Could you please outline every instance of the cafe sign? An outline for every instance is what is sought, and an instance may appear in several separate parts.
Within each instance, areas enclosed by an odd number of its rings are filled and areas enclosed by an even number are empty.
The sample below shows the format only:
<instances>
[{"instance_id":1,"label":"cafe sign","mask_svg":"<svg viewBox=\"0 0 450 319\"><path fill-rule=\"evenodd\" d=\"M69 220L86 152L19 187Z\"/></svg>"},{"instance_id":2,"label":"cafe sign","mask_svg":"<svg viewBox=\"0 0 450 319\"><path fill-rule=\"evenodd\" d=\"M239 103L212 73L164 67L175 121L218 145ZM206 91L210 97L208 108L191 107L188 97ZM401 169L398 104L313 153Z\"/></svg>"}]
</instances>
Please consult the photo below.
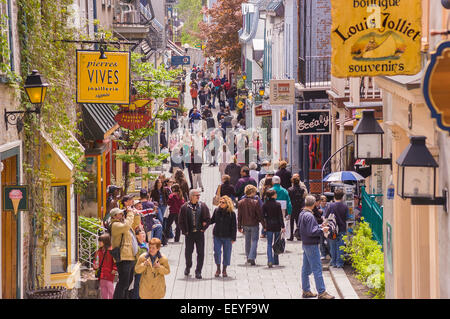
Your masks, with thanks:
<instances>
[{"instance_id":1,"label":"cafe sign","mask_svg":"<svg viewBox=\"0 0 450 319\"><path fill-rule=\"evenodd\" d=\"M440 129L450 132L450 109L449 105L450 97L450 87L449 83L450 73L450 41L446 41L441 43L432 55L424 76L422 88L426 103L431 112L431 116L435 118Z\"/></svg>"},{"instance_id":2,"label":"cafe sign","mask_svg":"<svg viewBox=\"0 0 450 319\"><path fill-rule=\"evenodd\" d=\"M91 51L77 50L77 92L76 97L77 103L93 103L116 104L130 104L130 52L104 52L106 59L100 59L100 51Z\"/></svg>"},{"instance_id":3,"label":"cafe sign","mask_svg":"<svg viewBox=\"0 0 450 319\"><path fill-rule=\"evenodd\" d=\"M148 99L139 99L134 101L127 105L122 105L118 113L114 118L117 123L123 128L131 130L136 130L141 128L146 127L151 119L152 108L151 104L152 100Z\"/></svg>"},{"instance_id":4,"label":"cafe sign","mask_svg":"<svg viewBox=\"0 0 450 319\"><path fill-rule=\"evenodd\" d=\"M297 135L314 135L331 134L331 115L330 110L297 110L296 127Z\"/></svg>"},{"instance_id":5,"label":"cafe sign","mask_svg":"<svg viewBox=\"0 0 450 319\"><path fill-rule=\"evenodd\" d=\"M422 32L421 27L421 21L422 13L421 0L332 0L332 22L331 33L332 55L331 61L332 65L332 75L336 77L354 77L388 75L414 75L421 71L421 57L420 53Z\"/></svg>"}]
</instances>

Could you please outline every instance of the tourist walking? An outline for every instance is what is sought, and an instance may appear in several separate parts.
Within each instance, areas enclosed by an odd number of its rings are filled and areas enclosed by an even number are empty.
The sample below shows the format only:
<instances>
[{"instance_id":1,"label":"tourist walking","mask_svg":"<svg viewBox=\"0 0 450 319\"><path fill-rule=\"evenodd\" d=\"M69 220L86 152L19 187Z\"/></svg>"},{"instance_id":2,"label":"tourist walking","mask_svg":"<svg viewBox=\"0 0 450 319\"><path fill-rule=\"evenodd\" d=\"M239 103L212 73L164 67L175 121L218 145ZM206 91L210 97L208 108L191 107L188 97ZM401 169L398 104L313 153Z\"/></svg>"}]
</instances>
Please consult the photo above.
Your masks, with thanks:
<instances>
[{"instance_id":1,"label":"tourist walking","mask_svg":"<svg viewBox=\"0 0 450 319\"><path fill-rule=\"evenodd\" d=\"M127 299L127 291L133 279L134 267L138 250L138 244L133 230L140 225L140 217L133 208L128 206L126 209L126 219L125 217L124 210L117 208L112 209L110 213L112 219L111 224L112 249L119 247L120 253L120 259L114 261L116 262L119 278L114 291L113 299Z\"/></svg>"},{"instance_id":2,"label":"tourist walking","mask_svg":"<svg viewBox=\"0 0 450 319\"><path fill-rule=\"evenodd\" d=\"M195 277L198 279L202 279L201 273L203 266L204 259L205 239L204 233L210 223L210 213L207 205L199 200L200 196L200 192L196 189L192 189L189 194L189 201L182 205L179 216L179 225L183 234L185 237L185 252L186 266L184 274L188 277L192 263L192 256L195 244L197 255L197 263L195 271Z\"/></svg>"},{"instance_id":3,"label":"tourist walking","mask_svg":"<svg viewBox=\"0 0 450 319\"><path fill-rule=\"evenodd\" d=\"M241 176L241 169L242 167L238 164L237 163L237 157L235 156L233 156L232 162L227 165L225 169L224 173L230 176L230 182L232 185L236 185Z\"/></svg>"},{"instance_id":4,"label":"tourist walking","mask_svg":"<svg viewBox=\"0 0 450 319\"><path fill-rule=\"evenodd\" d=\"M330 204L330 205L324 218L328 218L330 214L334 214L336 222L338 229L338 233L335 239L328 238L327 241L329 243L330 249L331 259L330 266L334 266L336 268L343 268L344 264L343 256L343 252L340 247L344 246L343 237L347 231L347 227L346 222L349 210L347 206L343 201L344 191L339 188L334 191L334 196L335 202Z\"/></svg>"},{"instance_id":5,"label":"tourist walking","mask_svg":"<svg viewBox=\"0 0 450 319\"><path fill-rule=\"evenodd\" d=\"M322 272L322 264L320 258L319 245L321 233L328 231L328 227L320 227L317 222L312 213L316 200L314 196L307 195L305 199L305 206L300 215L298 225L300 234L302 239L303 257L302 272L301 277L303 294L302 292L302 298L310 298L318 296L311 291L309 277L312 272L315 280L315 285L317 290L319 299L334 299L334 296L329 295L326 290Z\"/></svg>"},{"instance_id":6,"label":"tourist walking","mask_svg":"<svg viewBox=\"0 0 450 319\"><path fill-rule=\"evenodd\" d=\"M175 181L180 187L183 194L183 197L185 201L187 201L189 197L189 187L184 174L182 170L179 169L175 172L174 177Z\"/></svg>"},{"instance_id":7,"label":"tourist walking","mask_svg":"<svg viewBox=\"0 0 450 319\"><path fill-rule=\"evenodd\" d=\"M250 171L248 167L244 165L241 170L240 175L241 173L241 178L239 179L235 185L235 192L237 197L240 198L244 195L244 191L246 186L249 185L253 185L256 189L257 185L257 182L251 177L250 176Z\"/></svg>"},{"instance_id":8,"label":"tourist walking","mask_svg":"<svg viewBox=\"0 0 450 319\"><path fill-rule=\"evenodd\" d=\"M285 161L280 161L279 166L279 168L275 175L280 177L280 184L283 188L288 189L290 186L291 188L291 183L292 173L288 170L287 169L287 162Z\"/></svg>"},{"instance_id":9,"label":"tourist walking","mask_svg":"<svg viewBox=\"0 0 450 319\"><path fill-rule=\"evenodd\" d=\"M109 234L105 233L98 238L99 248L95 254L93 268L99 274L98 276L100 292L102 299L112 299L114 292L114 279L117 272L117 267L114 262L113 258L111 254L111 238Z\"/></svg>"},{"instance_id":10,"label":"tourist walking","mask_svg":"<svg viewBox=\"0 0 450 319\"><path fill-rule=\"evenodd\" d=\"M263 221L261 207L257 199L255 199L257 191L256 187L252 185L247 185L245 189L245 197L238 202L238 231L245 234L245 251L247 259L247 263L253 266L257 264L255 262L257 254L257 246L259 238L259 224L263 225Z\"/></svg>"},{"instance_id":11,"label":"tourist walking","mask_svg":"<svg viewBox=\"0 0 450 319\"><path fill-rule=\"evenodd\" d=\"M222 183L223 184L219 185L220 189L220 197L226 196L230 197L233 202L237 201L236 200L235 192L234 187L235 186L230 183L230 176L225 174L225 175L222 176Z\"/></svg>"},{"instance_id":12,"label":"tourist walking","mask_svg":"<svg viewBox=\"0 0 450 319\"><path fill-rule=\"evenodd\" d=\"M236 241L237 226L236 223L236 216L233 203L230 197L226 196L222 196L219 200L219 206L214 211L211 220L211 224L215 224L213 231L214 243L214 257L217 268L215 275L215 277L219 277L221 272L221 266L222 248L223 250L223 265L222 276L227 278L227 268L230 264L232 248L232 244Z\"/></svg>"},{"instance_id":13,"label":"tourist walking","mask_svg":"<svg viewBox=\"0 0 450 319\"><path fill-rule=\"evenodd\" d=\"M176 226L174 242L179 242L181 229L180 231L179 223L178 219L181 207L185 202L181 188L177 183L172 186L172 193L170 194L167 202L169 206L169 214L164 232L165 237L166 241L162 244L167 245L167 240L169 237L170 230L172 226L173 222L175 222Z\"/></svg>"},{"instance_id":14,"label":"tourist walking","mask_svg":"<svg viewBox=\"0 0 450 319\"><path fill-rule=\"evenodd\" d=\"M170 268L167 257L160 253L161 241L154 237L149 243L149 252L141 254L136 264L135 269L136 273L142 274L139 287L139 295L141 299L160 299L164 297L166 292L165 275L170 274Z\"/></svg>"},{"instance_id":15,"label":"tourist walking","mask_svg":"<svg viewBox=\"0 0 450 319\"><path fill-rule=\"evenodd\" d=\"M285 227L281 208L281 204L276 201L277 195L276 190L270 190L266 192L267 200L263 205L262 212L265 226L264 229L266 231L267 243L267 250L268 266L270 269L274 265L279 265L279 256L273 252L272 245L280 238L281 234L285 232Z\"/></svg>"},{"instance_id":16,"label":"tourist walking","mask_svg":"<svg viewBox=\"0 0 450 319\"><path fill-rule=\"evenodd\" d=\"M290 227L291 231L290 236L291 237L286 240L293 241L295 231L293 226L298 224L298 218L300 213L303 209L305 204L305 199L307 192L305 189L300 186L300 179L297 173L291 178L292 186L288 188L288 192L292 207L292 213L290 219ZM297 226L294 227L297 228Z\"/></svg>"}]
</instances>

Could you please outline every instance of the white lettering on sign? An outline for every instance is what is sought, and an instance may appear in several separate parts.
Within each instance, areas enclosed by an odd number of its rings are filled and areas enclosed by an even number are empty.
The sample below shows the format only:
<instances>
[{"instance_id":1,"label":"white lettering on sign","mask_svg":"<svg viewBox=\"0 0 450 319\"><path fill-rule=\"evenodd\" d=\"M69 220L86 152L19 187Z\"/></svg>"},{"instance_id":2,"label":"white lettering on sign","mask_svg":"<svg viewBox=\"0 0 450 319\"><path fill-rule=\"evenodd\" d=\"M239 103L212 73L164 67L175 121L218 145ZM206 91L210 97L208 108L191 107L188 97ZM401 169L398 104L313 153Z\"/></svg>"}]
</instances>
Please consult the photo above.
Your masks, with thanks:
<instances>
[{"instance_id":1,"label":"white lettering on sign","mask_svg":"<svg viewBox=\"0 0 450 319\"><path fill-rule=\"evenodd\" d=\"M329 116L327 115L321 115L320 114L319 119L312 120L312 121L307 123L305 120L302 120L298 121L298 123L297 127L299 131L302 131L308 129L314 128L318 126L321 126L328 127L329 123Z\"/></svg>"}]
</instances>

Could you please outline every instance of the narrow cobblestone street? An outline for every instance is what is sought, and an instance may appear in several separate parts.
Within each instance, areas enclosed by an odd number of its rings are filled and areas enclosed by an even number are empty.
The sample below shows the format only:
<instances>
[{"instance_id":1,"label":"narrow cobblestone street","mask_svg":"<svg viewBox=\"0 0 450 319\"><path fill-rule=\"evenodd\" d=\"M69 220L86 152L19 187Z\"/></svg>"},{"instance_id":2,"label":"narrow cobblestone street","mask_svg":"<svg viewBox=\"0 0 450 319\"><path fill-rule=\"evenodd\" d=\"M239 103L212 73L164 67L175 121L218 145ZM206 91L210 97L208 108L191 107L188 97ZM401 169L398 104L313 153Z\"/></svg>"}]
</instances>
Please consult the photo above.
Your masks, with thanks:
<instances>
[{"instance_id":1,"label":"narrow cobblestone street","mask_svg":"<svg viewBox=\"0 0 450 319\"><path fill-rule=\"evenodd\" d=\"M162 253L168 256L171 272L166 278L166 294L165 299L187 299L191 298L198 299L263 299L267 298L286 299L301 299L301 286L302 246L300 241L286 241L286 252L280 256L280 265L270 269L267 265L267 242L265 238L260 238L258 242L258 253L255 266L246 265L244 235L238 232L237 240L233 245L231 264L227 269L228 278L214 277L216 267L214 262L213 239L212 230L215 225L211 225L205 233L205 258L201 280L195 279L192 268L190 276L186 277L184 273L185 266L184 247L184 235L178 243L174 243L173 239L169 240L169 244L161 249ZM201 200L207 204L210 210L210 216L213 212L212 200L220 181L220 175L218 167L209 167L208 164L203 164L202 173L202 179L205 191L201 195ZM339 295L335 287L329 271L324 270L323 275L326 287L328 292L339 299ZM187 110L192 107L190 96L186 93L185 99ZM312 291L316 292L313 274L310 278ZM193 265L196 266L196 254L194 250L193 259ZM217 109L212 111L216 114ZM187 176L187 169L184 174Z\"/></svg>"}]
</instances>

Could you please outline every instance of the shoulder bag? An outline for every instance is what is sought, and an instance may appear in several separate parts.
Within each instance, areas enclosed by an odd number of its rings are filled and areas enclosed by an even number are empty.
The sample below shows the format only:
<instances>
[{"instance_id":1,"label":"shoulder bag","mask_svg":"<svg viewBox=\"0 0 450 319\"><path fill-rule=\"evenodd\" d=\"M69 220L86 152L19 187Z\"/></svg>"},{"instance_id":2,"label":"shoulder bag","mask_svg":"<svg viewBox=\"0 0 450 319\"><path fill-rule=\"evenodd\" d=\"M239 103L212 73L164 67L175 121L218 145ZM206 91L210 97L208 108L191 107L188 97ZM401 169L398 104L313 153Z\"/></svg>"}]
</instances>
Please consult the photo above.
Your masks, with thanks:
<instances>
[{"instance_id":1,"label":"shoulder bag","mask_svg":"<svg viewBox=\"0 0 450 319\"><path fill-rule=\"evenodd\" d=\"M98 269L97 269L95 273L95 277L98 279L100 279L101 273L102 268L104 260L108 252L108 250L106 249L100 265Z\"/></svg>"},{"instance_id":2,"label":"shoulder bag","mask_svg":"<svg viewBox=\"0 0 450 319\"><path fill-rule=\"evenodd\" d=\"M123 233L121 239L119 246L114 248L111 250L111 254L115 261L115 263L119 263L121 261L120 258L120 250L122 245L123 237Z\"/></svg>"}]
</instances>

